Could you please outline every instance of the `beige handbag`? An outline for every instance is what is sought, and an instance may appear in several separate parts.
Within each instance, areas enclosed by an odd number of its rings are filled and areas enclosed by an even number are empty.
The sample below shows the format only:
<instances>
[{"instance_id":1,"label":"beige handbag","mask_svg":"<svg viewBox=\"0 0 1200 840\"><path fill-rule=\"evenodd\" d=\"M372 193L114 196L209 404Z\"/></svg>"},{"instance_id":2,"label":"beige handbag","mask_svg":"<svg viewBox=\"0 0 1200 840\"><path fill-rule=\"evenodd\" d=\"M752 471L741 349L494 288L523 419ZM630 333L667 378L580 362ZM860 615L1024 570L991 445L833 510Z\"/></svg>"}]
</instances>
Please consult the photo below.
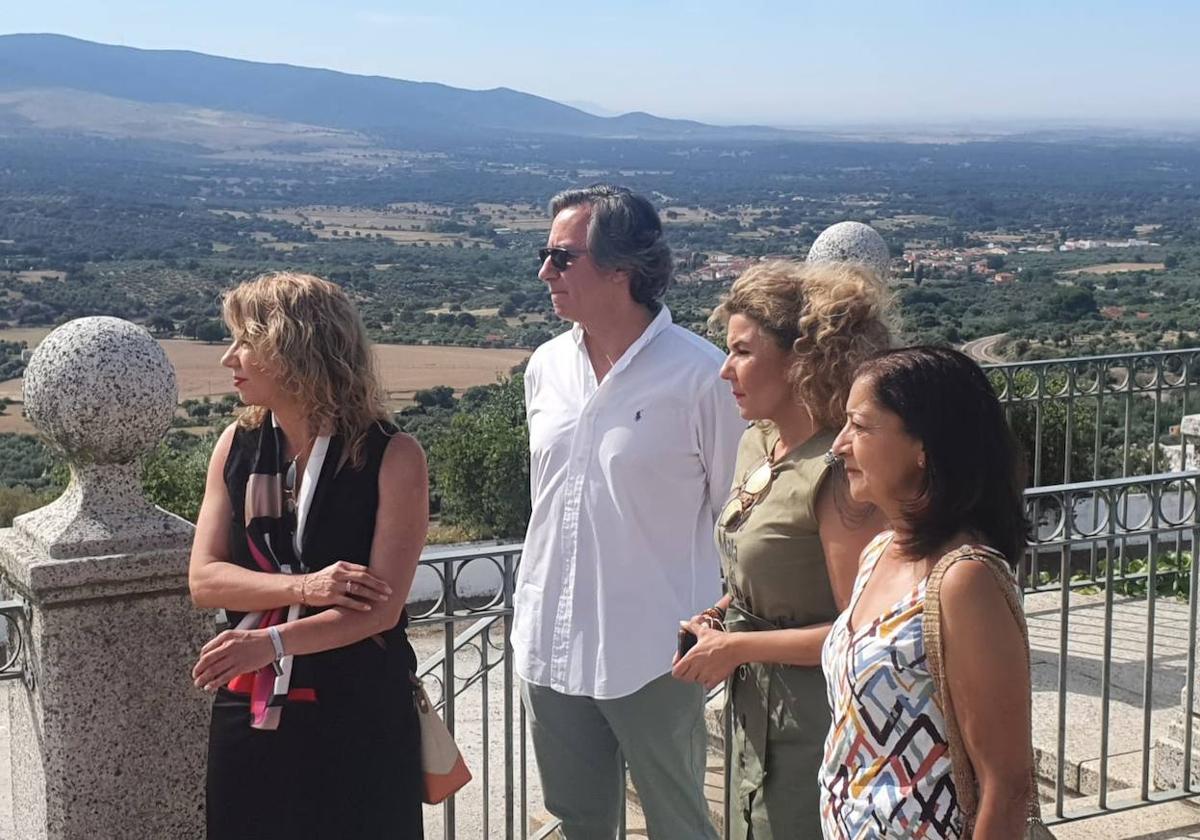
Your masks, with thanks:
<instances>
[{"instance_id":1,"label":"beige handbag","mask_svg":"<svg viewBox=\"0 0 1200 840\"><path fill-rule=\"evenodd\" d=\"M978 789L973 767L966 752L955 717L948 683L943 669L940 614L940 591L943 576L949 567L958 561L969 558L983 562L995 578L1017 623L1024 641L1028 664L1029 656L1028 632L1023 609L1007 566L995 555L967 545L943 556L930 573L926 589L923 623L923 629L928 669L935 685L935 698L946 720L948 747L958 800L964 816L964 840L972 837L978 804ZM1025 840L1055 840L1052 834L1042 821L1033 752L1030 743L1031 779Z\"/></svg>"},{"instance_id":2,"label":"beige handbag","mask_svg":"<svg viewBox=\"0 0 1200 840\"><path fill-rule=\"evenodd\" d=\"M431 702L421 682L414 676L414 702L419 718L421 742L421 753L424 782L423 800L428 804L438 804L453 795L471 780L472 776L451 733Z\"/></svg>"}]
</instances>

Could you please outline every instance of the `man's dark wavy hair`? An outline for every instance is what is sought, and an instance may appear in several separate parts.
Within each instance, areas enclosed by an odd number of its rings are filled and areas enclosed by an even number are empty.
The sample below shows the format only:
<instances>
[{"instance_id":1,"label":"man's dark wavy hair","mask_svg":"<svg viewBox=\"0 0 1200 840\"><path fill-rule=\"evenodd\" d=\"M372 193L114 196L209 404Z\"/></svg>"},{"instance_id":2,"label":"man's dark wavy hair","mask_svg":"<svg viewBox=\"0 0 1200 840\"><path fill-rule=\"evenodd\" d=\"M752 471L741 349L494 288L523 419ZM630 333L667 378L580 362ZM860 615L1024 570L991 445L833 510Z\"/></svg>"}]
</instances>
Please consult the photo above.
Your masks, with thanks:
<instances>
[{"instance_id":1,"label":"man's dark wavy hair","mask_svg":"<svg viewBox=\"0 0 1200 840\"><path fill-rule=\"evenodd\" d=\"M975 532L989 545L1002 552L1014 568L1022 557L1027 531L1022 494L1024 478L1023 460L994 390L981 368L963 353L946 347L916 346L882 352L861 364L855 377L869 379L877 402L900 417L908 433L923 444L926 458L923 483L917 498L908 505L904 515L912 535L906 549L922 557L930 555L961 529Z\"/></svg>"},{"instance_id":2,"label":"man's dark wavy hair","mask_svg":"<svg viewBox=\"0 0 1200 840\"><path fill-rule=\"evenodd\" d=\"M634 300L656 313L661 306L661 300L672 280L673 262L670 248L664 237L661 219L650 201L626 188L607 184L596 184L585 188L562 191L552 199L549 206L551 217L572 206L587 205L591 210L587 233L587 247L596 265L602 268L627 271L630 278L630 291Z\"/></svg>"}]
</instances>

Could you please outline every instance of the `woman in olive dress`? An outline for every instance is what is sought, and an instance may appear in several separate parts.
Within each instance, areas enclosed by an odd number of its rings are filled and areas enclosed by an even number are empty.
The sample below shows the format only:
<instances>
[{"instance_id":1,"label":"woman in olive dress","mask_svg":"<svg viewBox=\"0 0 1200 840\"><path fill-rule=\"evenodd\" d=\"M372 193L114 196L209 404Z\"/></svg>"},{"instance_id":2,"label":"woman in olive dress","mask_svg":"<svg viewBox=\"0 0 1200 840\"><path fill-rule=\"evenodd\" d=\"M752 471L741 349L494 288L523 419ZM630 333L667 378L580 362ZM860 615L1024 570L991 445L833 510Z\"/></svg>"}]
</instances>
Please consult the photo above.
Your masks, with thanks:
<instances>
[{"instance_id":1,"label":"woman in olive dress","mask_svg":"<svg viewBox=\"0 0 1200 840\"><path fill-rule=\"evenodd\" d=\"M844 420L844 407L854 371L862 361L890 344L885 319L886 292L872 271L855 265L834 263L809 265L780 261L757 264L742 275L713 314L715 324L724 325L729 354L722 371L746 420L751 421L739 446L732 494L716 525L728 595L688 625L699 641L673 668L676 677L713 686L727 679L733 724L730 837L763 840L821 836L817 778L830 717L819 654L829 627L848 602L861 550L883 526L874 510L838 503L839 492L845 501L844 476L828 466L825 456Z\"/></svg>"}]
</instances>

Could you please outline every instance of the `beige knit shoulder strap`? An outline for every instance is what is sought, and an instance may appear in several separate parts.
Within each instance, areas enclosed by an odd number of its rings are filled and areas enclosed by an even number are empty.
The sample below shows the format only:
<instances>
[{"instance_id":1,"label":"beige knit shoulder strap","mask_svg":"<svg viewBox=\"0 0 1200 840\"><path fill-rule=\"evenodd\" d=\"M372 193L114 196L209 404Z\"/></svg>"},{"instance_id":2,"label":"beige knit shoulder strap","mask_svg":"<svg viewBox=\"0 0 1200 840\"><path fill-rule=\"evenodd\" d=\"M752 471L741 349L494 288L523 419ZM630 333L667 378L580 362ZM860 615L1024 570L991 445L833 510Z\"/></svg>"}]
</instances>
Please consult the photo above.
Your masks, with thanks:
<instances>
[{"instance_id":1,"label":"beige knit shoulder strap","mask_svg":"<svg viewBox=\"0 0 1200 840\"><path fill-rule=\"evenodd\" d=\"M935 686L935 699L945 718L948 747L958 801L964 816L965 839L972 836L978 804L978 789L973 766L966 751L954 712L953 702L943 665L940 593L943 578L947 570L957 562L968 559L982 562L991 572L1007 602L1024 641L1027 667L1030 662L1028 632L1023 608L1006 563L994 551L978 546L966 545L947 553L938 562L930 573L926 587L923 621L924 642L928 669ZM1040 806L1037 795L1036 770L1033 764L1031 743L1031 783L1028 809L1030 821L1040 822Z\"/></svg>"}]
</instances>

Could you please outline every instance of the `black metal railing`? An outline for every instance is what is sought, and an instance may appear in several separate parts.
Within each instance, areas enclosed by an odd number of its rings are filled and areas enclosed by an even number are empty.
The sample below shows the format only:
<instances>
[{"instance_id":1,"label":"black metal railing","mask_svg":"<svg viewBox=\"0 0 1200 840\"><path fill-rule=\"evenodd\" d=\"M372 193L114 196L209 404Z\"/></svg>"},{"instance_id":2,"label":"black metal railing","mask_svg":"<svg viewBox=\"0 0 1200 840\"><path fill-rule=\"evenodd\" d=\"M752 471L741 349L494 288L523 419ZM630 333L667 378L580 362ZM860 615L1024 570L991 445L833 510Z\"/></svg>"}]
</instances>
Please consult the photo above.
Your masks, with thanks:
<instances>
[{"instance_id":1,"label":"black metal railing","mask_svg":"<svg viewBox=\"0 0 1200 840\"><path fill-rule=\"evenodd\" d=\"M1200 534L1200 470L1033 488L1024 494L1032 531L1022 571L1028 615L1032 596L1057 593L1057 622L1049 608L1038 621L1052 635L1057 635L1056 714L1057 744L1049 754L1053 765L1054 798L1047 823L1064 822L1194 796L1191 712L1195 706L1194 688L1197 633L1195 544ZM1090 758L1098 755L1096 798L1068 808L1068 731L1080 732L1078 721L1073 728L1068 708L1073 643L1098 634L1099 641L1098 718L1085 721L1090 728L1095 723L1095 748L1081 751ZM1132 792L1126 790L1119 804L1110 800L1114 787L1126 788L1126 782L1116 783L1110 770L1113 731L1114 641L1118 635L1113 611L1119 603L1134 623L1123 627L1121 643L1131 646L1140 640L1142 652L1140 691L1132 690L1125 706L1133 705L1140 693L1140 720L1121 724L1138 728L1137 750L1140 760ZM1183 682L1181 703L1168 693L1166 710L1182 721L1182 771L1174 784L1151 789L1156 676ZM1186 618L1184 628L1177 619L1171 627L1173 653L1163 654L1159 651L1157 609L1165 599ZM1078 593L1102 597L1102 603L1072 604ZM1144 625L1143 639L1128 638ZM1116 750L1128 759L1131 750ZM1095 627L1098 606L1100 628Z\"/></svg>"},{"instance_id":2,"label":"black metal railing","mask_svg":"<svg viewBox=\"0 0 1200 840\"><path fill-rule=\"evenodd\" d=\"M410 626L415 633L419 627L441 626L442 650L420 663L417 674L449 728L467 754L474 777L470 790L471 822L479 826L481 838L503 837L507 840L528 837L529 815L525 712L515 697L516 687L509 641L513 610L512 596L521 548L520 543L450 551L429 551L420 560L417 582L438 593L430 603L410 605ZM442 835L449 840L458 837L459 797L450 797L441 808ZM471 723L479 726L479 740L467 743L458 710L469 702L477 714ZM500 705L500 742L493 738L493 704Z\"/></svg>"},{"instance_id":3,"label":"black metal railing","mask_svg":"<svg viewBox=\"0 0 1200 840\"><path fill-rule=\"evenodd\" d=\"M1196 567L1187 559L1200 531L1196 501L1200 471L1031 488L1025 495L1034 530L1020 575L1027 595L1057 594L1057 684L1054 688L1058 738L1056 748L1042 748L1042 771L1054 785L1053 801L1047 805L1047 823L1066 822L1194 795L1191 726L1184 726L1184 769L1177 785L1164 791L1151 788L1152 747L1151 725L1156 667L1155 609L1163 597L1187 598L1196 586ZM477 781L459 798L472 797L470 835L462 829L454 799L441 808L441 835L518 838L555 837L552 821L530 834L529 771L525 714L518 700L507 640L511 625L513 587L521 549L519 544L470 549L422 559L422 569L437 576L441 592L436 602L413 612L413 628L438 624L443 630L443 649L423 662L419 670L433 699L470 754ZM1099 725L1095 727L1099 768L1099 796L1078 806L1067 776L1066 732L1072 724L1068 705L1072 631L1072 594L1092 590L1103 594ZM1114 603L1144 600L1145 624L1140 745L1141 759L1140 783L1115 803L1109 782L1111 685ZM1188 600L1186 661L1171 666L1183 672L1182 709L1194 706L1196 602ZM497 587L490 593L460 591L468 567L485 563L494 570ZM462 741L467 722L479 740ZM499 737L492 736L499 717Z\"/></svg>"},{"instance_id":4,"label":"black metal railing","mask_svg":"<svg viewBox=\"0 0 1200 840\"><path fill-rule=\"evenodd\" d=\"M1040 750L1040 768L1054 788L1045 821L1055 824L1194 795L1191 725L1183 725L1183 771L1176 786L1154 790L1151 781L1156 650L1156 612L1163 598L1186 599L1186 655L1169 665L1182 673L1183 695L1176 711L1194 709L1196 621L1195 591L1197 572L1190 555L1200 530L1196 501L1200 472L1163 472L1189 463L1185 440L1169 465L1164 455L1175 425L1194 405L1193 390L1200 385L1200 348L985 366L1013 428L1027 452L1031 488L1025 495L1033 531L1020 576L1026 598L1057 598L1054 609L1039 611L1039 621L1055 638L1057 745ZM422 663L419 671L452 730L478 724L480 740L472 749L478 782L441 810L441 835L448 840L461 836L458 817L471 796L472 836L534 839L556 836L552 821L530 834L529 765L524 711L517 699L508 641L512 617L512 595L521 546L512 544L430 555L421 559L422 574L437 576L438 598L412 615L414 628L438 624L444 633L442 650ZM1068 706L1074 600L1081 595L1100 597L1099 725L1094 728L1099 756L1097 797L1083 797L1069 785L1066 733L1070 722ZM1114 609L1132 604L1144 618L1139 749L1141 765L1132 789L1111 779ZM481 563L494 570L494 586L481 591L461 585ZM479 720L466 721L458 712L475 709ZM497 711L502 735L493 738Z\"/></svg>"},{"instance_id":5,"label":"black metal railing","mask_svg":"<svg viewBox=\"0 0 1200 840\"><path fill-rule=\"evenodd\" d=\"M17 600L0 601L0 681L23 679L30 682L31 672L26 668L25 649L25 634L29 619L28 608L24 601Z\"/></svg>"},{"instance_id":6,"label":"black metal railing","mask_svg":"<svg viewBox=\"0 0 1200 840\"><path fill-rule=\"evenodd\" d=\"M1013 428L1026 449L1032 486L1158 473L1172 467L1163 463L1163 443L1182 416L1195 409L1195 391L1200 382L1200 348L1012 363L985 366ZM1179 451L1178 466L1187 466L1186 448Z\"/></svg>"}]
</instances>

